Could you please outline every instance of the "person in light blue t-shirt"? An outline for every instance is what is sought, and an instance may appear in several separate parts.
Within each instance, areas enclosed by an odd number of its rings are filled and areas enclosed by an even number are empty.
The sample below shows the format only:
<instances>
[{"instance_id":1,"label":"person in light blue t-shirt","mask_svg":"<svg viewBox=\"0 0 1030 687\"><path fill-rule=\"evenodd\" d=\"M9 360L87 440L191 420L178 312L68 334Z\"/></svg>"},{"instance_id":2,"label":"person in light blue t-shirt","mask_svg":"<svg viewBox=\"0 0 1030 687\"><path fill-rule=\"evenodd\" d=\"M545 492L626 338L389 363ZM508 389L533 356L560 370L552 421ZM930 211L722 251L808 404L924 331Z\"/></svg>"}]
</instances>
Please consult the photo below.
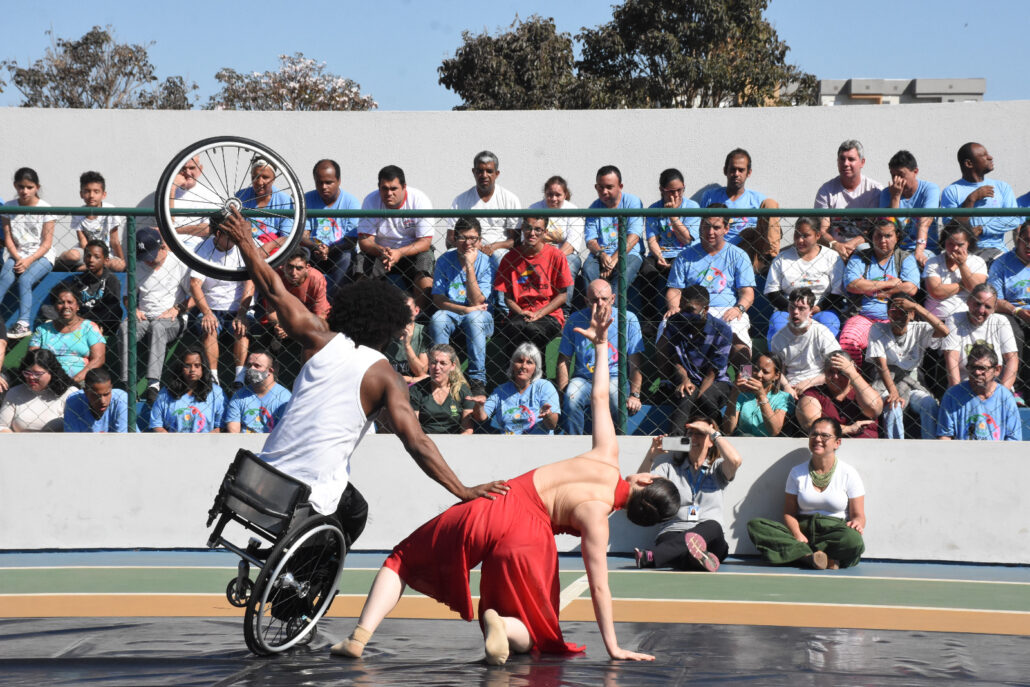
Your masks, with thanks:
<instances>
[{"instance_id":1,"label":"person in light blue t-shirt","mask_svg":"<svg viewBox=\"0 0 1030 687\"><path fill-rule=\"evenodd\" d=\"M595 359L594 344L576 333L576 328L587 329L592 315L591 308L596 304L606 304L611 307L612 321L608 331L608 355L610 376L615 382L609 385L609 403L612 415L617 417L619 391L617 382L619 354L618 346L618 323L621 313L614 306L615 297L609 284L603 280L595 280L587 288L587 307L571 314L563 328L557 364L557 383L564 396L564 429L567 434L584 434L586 415L591 403L592 384ZM628 311L626 315L627 337L627 355L629 387L626 400L627 411L631 416L641 409L640 393L642 384L641 364L644 346L639 322L634 313ZM575 363L570 374L569 367L574 357Z\"/></svg>"},{"instance_id":2,"label":"person in light blue t-shirt","mask_svg":"<svg viewBox=\"0 0 1030 687\"><path fill-rule=\"evenodd\" d=\"M125 433L128 429L127 395L125 391L112 388L112 379L110 374L105 368L93 368L86 373L83 390L74 393L68 397L64 410L64 432L101 433Z\"/></svg>"},{"instance_id":3,"label":"person in light blue t-shirt","mask_svg":"<svg viewBox=\"0 0 1030 687\"><path fill-rule=\"evenodd\" d=\"M474 402L472 417L479 423L489 422L489 427L493 432L505 434L536 434L551 435L558 422L560 413L560 404L557 391L550 382L542 378L543 362L539 349L532 343L524 342L513 353L509 368L509 381L497 387L488 398L478 395L468 397Z\"/></svg>"},{"instance_id":4,"label":"person in light blue t-shirt","mask_svg":"<svg viewBox=\"0 0 1030 687\"><path fill-rule=\"evenodd\" d=\"M260 157L251 164L251 187L239 190L235 195L242 203L244 208L253 209L292 210L295 206L292 198L277 188L274 183L279 173L269 160ZM248 218L255 238L263 245L263 250L270 255L275 249L283 244L293 229L293 220L287 216L269 216Z\"/></svg>"},{"instance_id":5,"label":"person in light blue t-shirt","mask_svg":"<svg viewBox=\"0 0 1030 687\"><path fill-rule=\"evenodd\" d=\"M983 344L974 344L968 353L967 364L969 379L948 389L943 396L939 412L937 433L939 439L1003 441L1022 441L1022 426L1018 407L1014 396L1010 390L995 380L1001 369L996 353L990 346Z\"/></svg>"},{"instance_id":6,"label":"person in light blue t-shirt","mask_svg":"<svg viewBox=\"0 0 1030 687\"><path fill-rule=\"evenodd\" d=\"M736 148L727 154L723 170L727 186L708 189L702 197L701 206L706 208L718 203L732 209L770 209L779 207L778 202L757 191L745 188L746 181L752 175L752 160L750 154L742 148ZM764 269L778 253L782 236L778 218L743 216L728 218L727 242L742 248L751 256L755 270Z\"/></svg>"},{"instance_id":7,"label":"person in light blue t-shirt","mask_svg":"<svg viewBox=\"0 0 1030 687\"><path fill-rule=\"evenodd\" d=\"M308 217L307 228L301 244L311 252L313 265L326 275L329 285L329 294L334 293L336 288L348 282L349 272L358 235L357 231L358 219L354 217ZM317 162L313 169L315 190L307 192L304 197L307 210L329 209L334 210L359 210L362 204L356 197L340 188L340 166L335 160L324 159Z\"/></svg>"},{"instance_id":8,"label":"person in light blue t-shirt","mask_svg":"<svg viewBox=\"0 0 1030 687\"><path fill-rule=\"evenodd\" d=\"M618 242L620 227L624 225L627 231L626 258L626 283L632 284L643 262L643 243L644 225L642 217L587 217L585 223L585 238L587 248L591 254L583 264L582 273L587 284L602 277L614 285L618 280ZM590 209L643 209L643 204L637 196L624 192L621 171L612 164L598 169L595 186L599 198L590 205Z\"/></svg>"},{"instance_id":9,"label":"person in light blue t-shirt","mask_svg":"<svg viewBox=\"0 0 1030 687\"><path fill-rule=\"evenodd\" d=\"M700 217L646 217L645 224L647 255L639 271L641 299L640 313L643 320L654 328L661 319L664 309L664 291L673 262L682 250L696 241L700 225ZM685 185L682 173L673 167L663 171L659 177L659 190L662 198L649 207L657 209L698 209L699 205L685 195Z\"/></svg>"},{"instance_id":10,"label":"person in light blue t-shirt","mask_svg":"<svg viewBox=\"0 0 1030 687\"><path fill-rule=\"evenodd\" d=\"M1017 350L1022 351L1027 337L1030 333L1030 220L1023 222L1013 234L1013 249L996 258L990 267L987 283L994 287L998 294L996 310L1008 318L1012 328ZM1021 364L1018 374L1022 381L1020 388L1024 398L1030 398L1030 380L1026 366Z\"/></svg>"},{"instance_id":11,"label":"person in light blue t-shirt","mask_svg":"<svg viewBox=\"0 0 1030 687\"><path fill-rule=\"evenodd\" d=\"M481 226L475 218L464 217L457 220L452 231L455 248L443 254L435 263L432 295L437 311L431 316L430 333L434 344L449 344L452 333L460 327L465 334L468 357L467 377L475 395L483 394L486 378L485 368L487 339L494 334L494 321L489 306L496 269L491 258L479 250L482 235Z\"/></svg>"},{"instance_id":12,"label":"person in light blue t-shirt","mask_svg":"<svg viewBox=\"0 0 1030 687\"><path fill-rule=\"evenodd\" d=\"M206 357L200 349L190 349L182 354L178 365L171 365L167 375L165 386L160 392L151 411L149 427L151 431L159 433L217 433L221 431L225 409L225 397L221 387L213 383L213 376L207 365Z\"/></svg>"},{"instance_id":13,"label":"person in light blue t-shirt","mask_svg":"<svg viewBox=\"0 0 1030 687\"><path fill-rule=\"evenodd\" d=\"M281 419L291 398L291 392L276 382L275 362L271 355L264 351L253 351L248 354L244 376L244 386L235 393L228 403L224 418L226 433L269 433Z\"/></svg>"},{"instance_id":14,"label":"person in light blue t-shirt","mask_svg":"<svg viewBox=\"0 0 1030 687\"><path fill-rule=\"evenodd\" d=\"M941 208L971 208L975 207L998 208L1018 208L1014 193L1009 185L1003 181L987 179L986 175L994 170L993 159L980 143L970 142L963 145L957 153L962 177L941 191ZM979 256L989 261L1005 250L1004 239L1005 233L1017 227L1021 221L1018 216L977 217L955 218L970 226L978 237ZM943 219L946 223L951 217Z\"/></svg>"},{"instance_id":15,"label":"person in light blue t-shirt","mask_svg":"<svg viewBox=\"0 0 1030 687\"><path fill-rule=\"evenodd\" d=\"M892 157L888 164L891 177L891 184L880 192L880 207L909 209L914 208L940 208L941 193L939 186L931 182L918 178L918 167L915 157L908 150L901 150ZM940 251L938 236L938 221L936 217L897 218L902 227L899 244L902 250L913 252L920 269L924 268L928 259Z\"/></svg>"}]
</instances>

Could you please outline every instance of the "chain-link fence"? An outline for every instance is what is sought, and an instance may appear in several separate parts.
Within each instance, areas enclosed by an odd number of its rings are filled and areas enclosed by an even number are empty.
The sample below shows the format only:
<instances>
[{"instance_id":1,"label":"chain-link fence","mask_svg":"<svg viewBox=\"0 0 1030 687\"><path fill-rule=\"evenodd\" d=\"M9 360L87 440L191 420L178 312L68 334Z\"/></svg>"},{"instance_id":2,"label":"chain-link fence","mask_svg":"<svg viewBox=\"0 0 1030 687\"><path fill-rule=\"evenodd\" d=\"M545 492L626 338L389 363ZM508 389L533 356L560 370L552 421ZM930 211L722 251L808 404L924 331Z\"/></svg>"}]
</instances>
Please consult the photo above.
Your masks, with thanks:
<instances>
[{"instance_id":1,"label":"chain-link fence","mask_svg":"<svg viewBox=\"0 0 1030 687\"><path fill-rule=\"evenodd\" d=\"M612 413L622 433L680 435L693 417L709 417L727 432L761 436L800 435L816 416L835 413L849 436L934 437L946 390L980 373L978 342L997 358L989 373L1021 403L1030 375L1021 355L1030 315L1030 254L1018 210L951 210L953 221L914 210L789 210L712 209L464 211L309 211L315 238L278 268L285 284L318 317L327 318L337 290L361 279L387 279L409 294L414 321L384 352L409 385L419 419L428 432L589 433L594 352L574 330L587 325L591 303L611 298L617 313L609 338ZM85 232L76 208L2 209L2 216L42 236L52 231L53 246L27 265L5 254L1 318L7 325L0 427L21 430L119 431L269 431L279 419L305 355L249 282L227 282L191 272L163 245L147 210L102 208ZM375 231L399 221L419 225L417 235L431 235L429 250L380 251ZM974 436L1005 434L996 417L985 411L961 429ZM318 225L343 218L351 231L330 246L320 242Z\"/></svg>"}]
</instances>

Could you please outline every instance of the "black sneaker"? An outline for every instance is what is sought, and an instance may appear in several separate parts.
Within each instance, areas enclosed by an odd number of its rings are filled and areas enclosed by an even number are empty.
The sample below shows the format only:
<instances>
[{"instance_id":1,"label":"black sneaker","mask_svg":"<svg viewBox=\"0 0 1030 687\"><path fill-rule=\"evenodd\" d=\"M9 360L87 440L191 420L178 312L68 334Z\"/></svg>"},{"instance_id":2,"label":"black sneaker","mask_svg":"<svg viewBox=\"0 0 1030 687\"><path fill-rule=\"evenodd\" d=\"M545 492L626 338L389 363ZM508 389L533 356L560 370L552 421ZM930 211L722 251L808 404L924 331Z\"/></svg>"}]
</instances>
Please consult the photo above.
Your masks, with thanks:
<instances>
[{"instance_id":1,"label":"black sneaker","mask_svg":"<svg viewBox=\"0 0 1030 687\"><path fill-rule=\"evenodd\" d=\"M485 386L484 382L478 379L472 379L469 383L470 388L472 396L485 396L486 394Z\"/></svg>"}]
</instances>

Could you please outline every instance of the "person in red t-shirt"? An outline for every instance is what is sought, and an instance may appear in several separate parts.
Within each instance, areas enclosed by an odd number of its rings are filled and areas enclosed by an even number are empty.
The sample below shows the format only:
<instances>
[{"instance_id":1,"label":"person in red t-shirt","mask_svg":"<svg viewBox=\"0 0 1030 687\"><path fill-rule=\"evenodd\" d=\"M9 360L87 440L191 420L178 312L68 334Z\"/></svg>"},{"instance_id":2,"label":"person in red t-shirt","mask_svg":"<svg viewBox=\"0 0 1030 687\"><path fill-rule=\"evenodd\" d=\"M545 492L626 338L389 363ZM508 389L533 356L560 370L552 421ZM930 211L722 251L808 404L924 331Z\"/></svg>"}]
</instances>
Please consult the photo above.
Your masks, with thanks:
<instances>
[{"instance_id":1,"label":"person in red t-shirt","mask_svg":"<svg viewBox=\"0 0 1030 687\"><path fill-rule=\"evenodd\" d=\"M525 217L521 227L522 243L508 252L501 261L494 282L495 291L502 293L509 312L500 327L499 334L505 359L509 359L517 345L529 340L544 352L552 339L560 335L564 321L563 306L566 300L566 289L574 283L562 250L544 241L546 223L542 218Z\"/></svg>"}]
</instances>

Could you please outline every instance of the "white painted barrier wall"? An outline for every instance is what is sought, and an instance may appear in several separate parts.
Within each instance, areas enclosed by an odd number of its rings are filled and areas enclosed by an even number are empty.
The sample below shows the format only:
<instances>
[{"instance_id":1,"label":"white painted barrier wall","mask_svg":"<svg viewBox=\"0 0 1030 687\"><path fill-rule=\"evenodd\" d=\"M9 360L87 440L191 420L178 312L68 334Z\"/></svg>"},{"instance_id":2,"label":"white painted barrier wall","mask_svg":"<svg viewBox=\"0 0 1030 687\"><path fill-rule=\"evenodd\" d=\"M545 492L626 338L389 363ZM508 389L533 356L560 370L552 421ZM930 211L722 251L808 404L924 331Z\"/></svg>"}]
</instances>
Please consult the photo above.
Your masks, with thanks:
<instances>
[{"instance_id":1,"label":"white painted barrier wall","mask_svg":"<svg viewBox=\"0 0 1030 687\"><path fill-rule=\"evenodd\" d=\"M235 435L6 435L0 435L0 550L107 548L202 548L206 541L205 518L222 476L238 447L260 448L262 437ZM1025 443L985 444L962 442L846 440L839 455L857 467L867 488L866 557L875 558L1030 564L1030 511L1023 497L1030 483L1030 464ZM455 502L449 494L422 474L393 436L370 436L361 444L352 463L352 480L370 503L370 518L357 547L366 550L388 550L417 526ZM756 553L746 536L746 520L758 516L778 518L782 513L784 484L789 468L808 459L803 439L733 439L745 459L742 468L727 491L725 521L731 553ZM441 451L466 485L515 476L539 465L576 454L589 448L589 437L568 437L436 436ZM650 533L630 525L620 513L612 518L612 551L627 552L652 540ZM647 437L621 438L623 474L634 473L649 443ZM572 551L579 543L574 537L561 536L558 547Z\"/></svg>"},{"instance_id":2,"label":"white painted barrier wall","mask_svg":"<svg viewBox=\"0 0 1030 687\"><path fill-rule=\"evenodd\" d=\"M551 174L561 174L571 183L574 203L584 208L596 199L593 176L600 165L615 164L622 169L626 189L649 204L658 199L657 176L665 167L677 167L685 174L688 192L698 199L705 186L726 183L721 174L725 153L739 146L752 152L755 173L747 185L779 200L782 207L811 207L818 186L836 174L836 148L843 139L856 138L866 145L867 176L889 183L887 161L899 148L912 151L919 162L921 176L944 186L958 178L957 147L970 140L982 142L996 159L993 177L1010 182L1018 195L1030 189L1030 128L1030 101L999 102L883 106L672 110L485 112L390 112L340 113L113 111L0 108L0 199L13 198L11 179L16 168L29 165L40 173L43 197L54 205L78 205L78 175L89 168L102 172L108 180L109 202L119 206L153 205L150 199L162 170L178 151L201 138L229 134L253 138L279 152L293 166L305 188L311 189L310 167L320 158L333 157L343 165L342 187L360 199L375 188L377 171L386 164L400 164L410 185L427 192L436 207L448 207L455 196L472 186L472 156L486 148L500 156L500 184L515 192L526 206L542 197L541 185Z\"/></svg>"}]
</instances>

